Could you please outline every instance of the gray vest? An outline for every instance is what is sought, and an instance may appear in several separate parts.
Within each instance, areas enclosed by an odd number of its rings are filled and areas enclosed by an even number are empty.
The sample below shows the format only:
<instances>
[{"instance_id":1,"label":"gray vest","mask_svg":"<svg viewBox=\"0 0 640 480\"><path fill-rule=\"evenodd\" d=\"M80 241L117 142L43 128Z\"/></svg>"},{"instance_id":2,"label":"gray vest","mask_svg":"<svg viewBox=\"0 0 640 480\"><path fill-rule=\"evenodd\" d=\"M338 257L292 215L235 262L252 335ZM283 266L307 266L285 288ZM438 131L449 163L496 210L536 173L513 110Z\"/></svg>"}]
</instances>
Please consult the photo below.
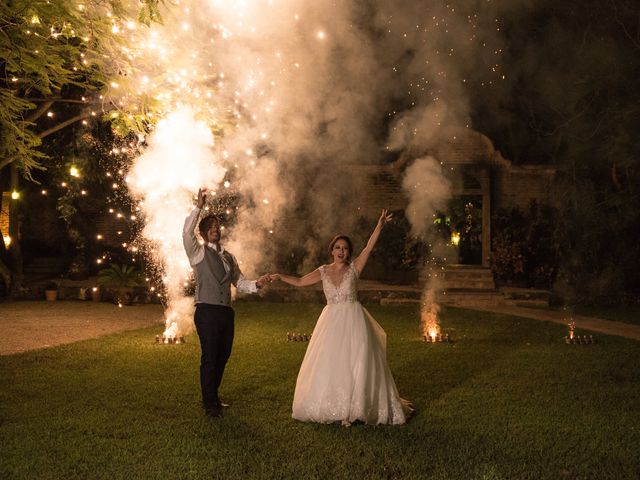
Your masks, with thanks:
<instances>
[{"instance_id":1,"label":"gray vest","mask_svg":"<svg viewBox=\"0 0 640 480\"><path fill-rule=\"evenodd\" d=\"M224 265L218 253L207 247L204 248L204 259L195 266L195 274L196 282L195 303L205 303L209 304L231 306L231 293L230 288L232 280L235 276L235 262L232 256L226 252L224 254L229 262L231 268L229 272L225 271Z\"/></svg>"}]
</instances>

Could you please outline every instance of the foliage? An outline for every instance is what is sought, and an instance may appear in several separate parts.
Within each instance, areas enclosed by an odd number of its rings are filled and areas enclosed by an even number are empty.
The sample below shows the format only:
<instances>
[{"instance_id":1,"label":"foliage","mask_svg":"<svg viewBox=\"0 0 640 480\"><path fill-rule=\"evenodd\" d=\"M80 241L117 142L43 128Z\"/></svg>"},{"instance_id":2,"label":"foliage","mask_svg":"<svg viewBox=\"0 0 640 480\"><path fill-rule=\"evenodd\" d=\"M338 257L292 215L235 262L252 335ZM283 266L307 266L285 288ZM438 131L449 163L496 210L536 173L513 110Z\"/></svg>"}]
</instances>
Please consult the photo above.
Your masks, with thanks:
<instances>
[{"instance_id":1,"label":"foliage","mask_svg":"<svg viewBox=\"0 0 640 480\"><path fill-rule=\"evenodd\" d=\"M98 276L97 283L102 286L118 288L128 288L143 285L143 280L142 273L133 266L124 264L123 265L112 263L106 268L99 271Z\"/></svg>"},{"instance_id":2,"label":"foliage","mask_svg":"<svg viewBox=\"0 0 640 480\"><path fill-rule=\"evenodd\" d=\"M413 402L417 413L405 426L326 425L301 423L291 419L291 404L299 367L307 344L284 340L287 331L311 332L322 305L247 303L236 304L236 338L219 393L231 404L221 419L206 419L199 404L198 361L200 352L196 333L189 335L185 345L157 346L152 338L161 331L159 326L0 358L0 412L0 442L3 446L0 478L54 478L77 479L95 478L124 479L140 478L311 479L529 479L588 478L605 480L637 478L640 443L638 399L640 395L640 348L636 341L600 335L598 346L570 347L561 340L567 331L564 325L459 309L442 309L442 327L458 333L454 345L424 345L418 333L418 307L367 307L387 333L389 365L401 395ZM91 303L86 307L94 317L139 319L144 305L128 311Z\"/></svg>"},{"instance_id":3,"label":"foliage","mask_svg":"<svg viewBox=\"0 0 640 480\"><path fill-rule=\"evenodd\" d=\"M557 215L551 207L540 207L534 202L526 213L515 207L501 210L495 214L492 223L492 251L490 259L492 271L497 282L502 285L544 288L550 288L557 277L560 260L560 245L557 220Z\"/></svg>"},{"instance_id":4,"label":"foliage","mask_svg":"<svg viewBox=\"0 0 640 480\"><path fill-rule=\"evenodd\" d=\"M80 3L72 0L15 0L8 2L0 2L0 107L0 169L15 161L27 178L32 179L32 170L43 168L41 162L46 156L38 149L44 137L59 127L63 128L68 120L72 122L84 118L82 112L88 105L79 98L91 91L96 92L105 89L110 79L126 68L126 57L122 54L125 41L112 26L125 21L131 15L121 0L88 0ZM69 102L78 106L71 118L53 119L44 115L55 102ZM158 20L158 0L145 0L141 5L141 20L148 24L151 20Z\"/></svg>"},{"instance_id":5,"label":"foliage","mask_svg":"<svg viewBox=\"0 0 640 480\"><path fill-rule=\"evenodd\" d=\"M448 203L446 213L436 212L433 223L433 241L439 246L438 251L444 248L457 249L458 263L471 264L482 264L482 246L481 242L482 226L482 218L481 197L470 195L452 197ZM453 232L459 234L459 243L456 247L450 244ZM438 260L444 261L444 258Z\"/></svg>"},{"instance_id":6,"label":"foliage","mask_svg":"<svg viewBox=\"0 0 640 480\"><path fill-rule=\"evenodd\" d=\"M44 289L47 291L51 291L58 290L59 286L57 282L54 281L50 281L45 284Z\"/></svg>"},{"instance_id":7,"label":"foliage","mask_svg":"<svg viewBox=\"0 0 640 480\"><path fill-rule=\"evenodd\" d=\"M471 97L474 125L489 136L504 155L515 163L548 163L556 166L558 187L553 193L553 202L558 206L562 227L562 253L561 278L576 301L610 299L619 299L626 293L640 290L640 245L638 241L640 220L640 144L637 133L640 128L640 103L636 100L640 86L640 31L637 3L631 0L613 0L609 2L561 2L542 0L525 9L517 9L503 19L503 28L509 40L500 65L508 80L496 85L489 95ZM517 251L508 254L517 257Z\"/></svg>"},{"instance_id":8,"label":"foliage","mask_svg":"<svg viewBox=\"0 0 640 480\"><path fill-rule=\"evenodd\" d=\"M403 271L411 270L423 266L428 250L426 243L420 238L411 235L411 226L403 211L393 211L394 216L392 221L385 225L372 256L383 265L386 271Z\"/></svg>"}]
</instances>

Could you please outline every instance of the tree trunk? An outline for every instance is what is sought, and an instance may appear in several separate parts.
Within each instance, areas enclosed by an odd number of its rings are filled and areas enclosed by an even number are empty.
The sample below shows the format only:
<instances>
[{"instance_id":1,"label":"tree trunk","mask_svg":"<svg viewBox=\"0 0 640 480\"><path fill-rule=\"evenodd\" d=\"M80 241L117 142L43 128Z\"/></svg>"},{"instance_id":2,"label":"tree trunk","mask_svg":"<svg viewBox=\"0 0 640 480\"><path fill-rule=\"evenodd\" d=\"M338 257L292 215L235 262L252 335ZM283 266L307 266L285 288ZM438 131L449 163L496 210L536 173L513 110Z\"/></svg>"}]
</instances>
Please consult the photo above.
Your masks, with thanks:
<instances>
[{"instance_id":1,"label":"tree trunk","mask_svg":"<svg viewBox=\"0 0 640 480\"><path fill-rule=\"evenodd\" d=\"M20 292L23 282L23 260L21 248L21 218L19 210L20 205L17 199L11 200L9 220L9 236L12 238L9 250L9 256L11 264L11 278L8 293L9 298L14 298ZM10 167L11 175L11 191L18 191L18 182L19 180L17 166L13 162Z\"/></svg>"},{"instance_id":2,"label":"tree trunk","mask_svg":"<svg viewBox=\"0 0 640 480\"><path fill-rule=\"evenodd\" d=\"M11 271L9 267L0 259L0 277L4 285L4 290L0 290L0 299L5 293L7 297L10 290L11 284Z\"/></svg>"}]
</instances>

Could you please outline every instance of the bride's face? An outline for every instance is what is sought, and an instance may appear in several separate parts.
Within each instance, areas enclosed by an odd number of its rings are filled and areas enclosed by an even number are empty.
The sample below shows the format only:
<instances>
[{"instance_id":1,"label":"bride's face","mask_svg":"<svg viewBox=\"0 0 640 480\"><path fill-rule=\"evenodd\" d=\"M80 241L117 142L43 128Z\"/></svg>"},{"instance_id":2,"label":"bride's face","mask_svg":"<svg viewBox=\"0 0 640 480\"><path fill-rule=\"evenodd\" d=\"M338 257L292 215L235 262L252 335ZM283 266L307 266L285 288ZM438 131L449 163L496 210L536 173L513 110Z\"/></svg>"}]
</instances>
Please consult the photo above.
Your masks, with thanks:
<instances>
[{"instance_id":1,"label":"bride's face","mask_svg":"<svg viewBox=\"0 0 640 480\"><path fill-rule=\"evenodd\" d=\"M340 239L336 241L333 247L332 252L333 261L336 263L344 263L348 261L350 256L350 252L348 244L344 239Z\"/></svg>"}]
</instances>

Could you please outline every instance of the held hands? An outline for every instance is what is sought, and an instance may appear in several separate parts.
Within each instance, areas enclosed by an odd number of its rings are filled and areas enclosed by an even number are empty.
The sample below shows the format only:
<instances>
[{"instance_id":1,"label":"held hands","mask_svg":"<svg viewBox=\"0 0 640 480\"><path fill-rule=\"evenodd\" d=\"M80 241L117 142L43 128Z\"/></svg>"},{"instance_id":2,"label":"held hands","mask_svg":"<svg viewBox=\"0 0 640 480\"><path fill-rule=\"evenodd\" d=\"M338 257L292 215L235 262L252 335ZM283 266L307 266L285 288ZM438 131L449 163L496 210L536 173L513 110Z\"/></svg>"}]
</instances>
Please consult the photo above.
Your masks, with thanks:
<instances>
[{"instance_id":1,"label":"held hands","mask_svg":"<svg viewBox=\"0 0 640 480\"><path fill-rule=\"evenodd\" d=\"M272 281L270 278L272 276L268 274L265 274L256 280L256 287L261 288Z\"/></svg>"},{"instance_id":2,"label":"held hands","mask_svg":"<svg viewBox=\"0 0 640 480\"><path fill-rule=\"evenodd\" d=\"M269 276L270 278L269 280L270 282L277 281L281 280L281 275L279 274L272 274Z\"/></svg>"},{"instance_id":3,"label":"held hands","mask_svg":"<svg viewBox=\"0 0 640 480\"><path fill-rule=\"evenodd\" d=\"M382 209L381 215L380 216L378 220L378 227L382 228L383 226L393 218L393 214L389 213L387 209Z\"/></svg>"}]
</instances>

